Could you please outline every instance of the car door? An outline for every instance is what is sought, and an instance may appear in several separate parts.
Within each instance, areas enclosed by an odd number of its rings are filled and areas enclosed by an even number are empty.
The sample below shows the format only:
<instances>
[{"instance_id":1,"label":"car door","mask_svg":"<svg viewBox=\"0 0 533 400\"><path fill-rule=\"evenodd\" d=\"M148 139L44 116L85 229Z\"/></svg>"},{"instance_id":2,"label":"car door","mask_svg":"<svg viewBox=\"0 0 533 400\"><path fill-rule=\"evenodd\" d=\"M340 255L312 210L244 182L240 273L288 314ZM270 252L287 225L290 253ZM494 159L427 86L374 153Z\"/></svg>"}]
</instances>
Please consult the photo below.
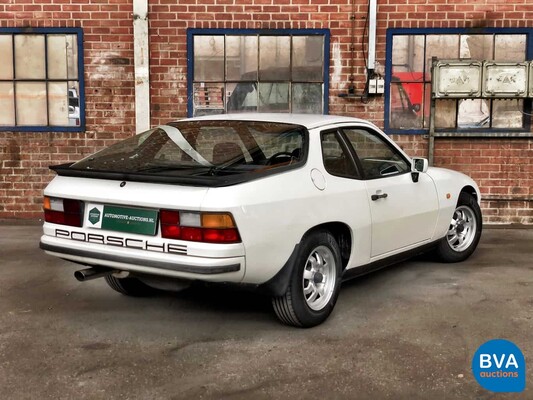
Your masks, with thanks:
<instances>
[{"instance_id":1,"label":"car door","mask_svg":"<svg viewBox=\"0 0 533 400\"><path fill-rule=\"evenodd\" d=\"M432 180L426 173L420 173L418 182L413 182L410 170L410 164L404 155L379 133L371 128L364 127L342 128L343 133L355 152L357 161L362 172L370 205L372 223L371 236L371 258L380 257L391 255L421 244L431 239L433 235L438 215L438 202L436 189Z\"/></svg>"}]
</instances>

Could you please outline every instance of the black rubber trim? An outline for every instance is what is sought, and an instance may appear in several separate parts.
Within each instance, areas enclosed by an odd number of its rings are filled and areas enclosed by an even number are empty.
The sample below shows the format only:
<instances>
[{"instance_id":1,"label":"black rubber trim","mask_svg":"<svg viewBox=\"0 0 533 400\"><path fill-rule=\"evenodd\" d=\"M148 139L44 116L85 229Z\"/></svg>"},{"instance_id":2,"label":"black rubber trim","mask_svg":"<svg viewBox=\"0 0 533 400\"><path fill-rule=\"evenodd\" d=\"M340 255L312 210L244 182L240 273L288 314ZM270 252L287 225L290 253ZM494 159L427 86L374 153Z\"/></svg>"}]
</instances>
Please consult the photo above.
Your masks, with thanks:
<instances>
[{"instance_id":1,"label":"black rubber trim","mask_svg":"<svg viewBox=\"0 0 533 400\"><path fill-rule=\"evenodd\" d=\"M136 258L118 256L110 254L93 252L84 250L79 250L61 246L51 245L40 242L40 248L43 250L66 255L71 255L96 259L130 264L156 268L175 271L207 275L235 272L240 270L240 264L233 264L224 266L210 267L199 267L168 262L140 260Z\"/></svg>"},{"instance_id":2,"label":"black rubber trim","mask_svg":"<svg viewBox=\"0 0 533 400\"><path fill-rule=\"evenodd\" d=\"M408 260L416 256L429 252L437 246L438 240L413 249L381 259L377 261L351 269L345 270L342 277L342 282L347 281L373 272L397 263Z\"/></svg>"}]
</instances>

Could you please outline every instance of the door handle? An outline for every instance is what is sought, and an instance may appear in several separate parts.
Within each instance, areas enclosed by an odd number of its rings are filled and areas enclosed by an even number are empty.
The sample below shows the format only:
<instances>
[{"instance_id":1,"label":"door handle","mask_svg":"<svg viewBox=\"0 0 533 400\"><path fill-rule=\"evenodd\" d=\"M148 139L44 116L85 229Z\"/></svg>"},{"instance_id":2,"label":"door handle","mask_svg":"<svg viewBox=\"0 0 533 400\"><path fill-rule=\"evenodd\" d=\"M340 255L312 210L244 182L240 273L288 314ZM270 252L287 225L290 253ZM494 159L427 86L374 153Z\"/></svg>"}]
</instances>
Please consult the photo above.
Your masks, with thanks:
<instances>
[{"instance_id":1,"label":"door handle","mask_svg":"<svg viewBox=\"0 0 533 400\"><path fill-rule=\"evenodd\" d=\"M375 194L371 195L371 200L374 201L375 201L381 198L387 198L388 196L388 194L387 193L383 193L381 194Z\"/></svg>"}]
</instances>

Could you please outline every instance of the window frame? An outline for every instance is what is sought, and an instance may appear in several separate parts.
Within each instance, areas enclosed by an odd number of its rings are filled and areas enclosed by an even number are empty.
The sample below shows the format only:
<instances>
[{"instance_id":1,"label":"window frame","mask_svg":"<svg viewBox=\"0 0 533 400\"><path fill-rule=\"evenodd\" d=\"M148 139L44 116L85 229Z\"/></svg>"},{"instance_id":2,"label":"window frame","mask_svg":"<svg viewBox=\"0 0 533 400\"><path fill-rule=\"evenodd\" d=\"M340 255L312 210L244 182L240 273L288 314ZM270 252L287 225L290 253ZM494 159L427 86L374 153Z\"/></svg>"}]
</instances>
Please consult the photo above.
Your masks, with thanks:
<instances>
[{"instance_id":1,"label":"window frame","mask_svg":"<svg viewBox=\"0 0 533 400\"><path fill-rule=\"evenodd\" d=\"M242 29L220 28L187 28L187 115L189 118L193 116L194 76L194 37L197 35L218 35L222 36L229 35L243 35L274 36L324 36L324 45L323 84L323 109L322 114L327 115L329 112L329 77L330 55L330 29ZM224 84L227 82L224 78Z\"/></svg>"},{"instance_id":2,"label":"window frame","mask_svg":"<svg viewBox=\"0 0 533 400\"><path fill-rule=\"evenodd\" d=\"M80 113L80 126L55 126L49 125L15 126L0 126L0 131L31 132L80 132L85 131L85 94L84 71L83 48L83 29L78 27L52 27L48 28L44 27L36 28L0 28L0 34L11 34L13 37L18 34L33 35L31 34L40 35L66 34L77 35L77 47L78 55L77 59L78 75L77 79L79 92L78 94ZM46 75L44 79L20 79L20 81L49 82L58 81L57 79L49 79ZM5 82L19 82L14 75L13 79L1 81ZM45 65L47 65L47 48L45 45ZM74 81L74 79L61 79L60 81ZM48 108L48 97L47 99L47 110ZM14 99L15 104L16 106L16 99Z\"/></svg>"},{"instance_id":3,"label":"window frame","mask_svg":"<svg viewBox=\"0 0 533 400\"><path fill-rule=\"evenodd\" d=\"M450 35L473 34L525 35L526 39L525 60L533 60L533 28L388 28L386 32L386 50L385 83L386 88L384 98L384 130L386 134L429 135L429 128L417 129L399 129L390 127L390 105L391 95L390 90L392 78L392 59L393 37L401 35L405 36L412 35ZM435 129L435 136L484 137L532 137L531 126L531 122L532 98L523 98L524 104L523 126L520 128L482 128L478 129L466 128L443 128ZM424 45L424 53L426 48Z\"/></svg>"}]
</instances>

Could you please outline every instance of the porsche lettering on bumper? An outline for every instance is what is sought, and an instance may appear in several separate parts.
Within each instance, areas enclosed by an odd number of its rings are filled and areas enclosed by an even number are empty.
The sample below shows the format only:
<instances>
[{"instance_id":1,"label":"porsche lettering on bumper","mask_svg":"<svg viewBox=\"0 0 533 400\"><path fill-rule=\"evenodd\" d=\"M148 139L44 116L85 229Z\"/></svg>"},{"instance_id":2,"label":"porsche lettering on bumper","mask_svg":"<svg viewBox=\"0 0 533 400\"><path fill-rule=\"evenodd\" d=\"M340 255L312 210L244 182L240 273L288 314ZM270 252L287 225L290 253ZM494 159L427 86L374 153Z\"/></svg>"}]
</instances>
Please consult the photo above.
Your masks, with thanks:
<instances>
[{"instance_id":1,"label":"porsche lettering on bumper","mask_svg":"<svg viewBox=\"0 0 533 400\"><path fill-rule=\"evenodd\" d=\"M176 254L187 254L187 246L169 243L152 243L148 240L129 238L113 235L107 235L96 233L89 233L81 231L71 231L60 229L55 229L55 236L59 238L91 243L107 245L143 250Z\"/></svg>"}]
</instances>

